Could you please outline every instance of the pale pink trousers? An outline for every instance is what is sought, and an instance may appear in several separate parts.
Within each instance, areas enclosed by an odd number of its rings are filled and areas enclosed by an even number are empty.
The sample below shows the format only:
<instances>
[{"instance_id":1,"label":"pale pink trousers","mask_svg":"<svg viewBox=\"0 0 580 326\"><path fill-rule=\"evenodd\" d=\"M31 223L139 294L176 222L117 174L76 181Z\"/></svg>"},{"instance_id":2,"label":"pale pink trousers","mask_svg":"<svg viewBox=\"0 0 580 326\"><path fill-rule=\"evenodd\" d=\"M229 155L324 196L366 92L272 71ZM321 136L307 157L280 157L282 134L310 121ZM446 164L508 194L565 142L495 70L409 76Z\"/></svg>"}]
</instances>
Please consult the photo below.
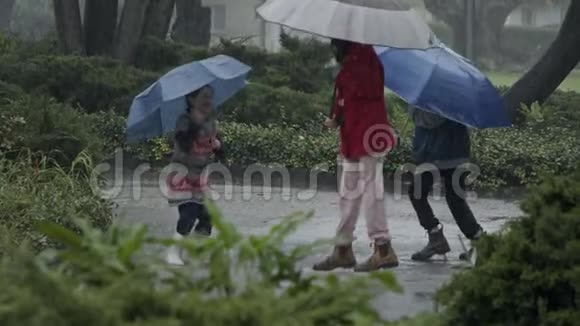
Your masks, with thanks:
<instances>
[{"instance_id":1,"label":"pale pink trousers","mask_svg":"<svg viewBox=\"0 0 580 326\"><path fill-rule=\"evenodd\" d=\"M369 156L365 156L358 161L353 161L341 159L342 170L339 188L340 202L339 201L340 215L340 221L337 231L337 237L340 244L350 244L356 239L354 233L361 210L365 212L367 229L369 238L375 242L382 243L390 241L390 236L387 223L385 207L384 185L383 170L383 161L379 158Z\"/></svg>"}]
</instances>

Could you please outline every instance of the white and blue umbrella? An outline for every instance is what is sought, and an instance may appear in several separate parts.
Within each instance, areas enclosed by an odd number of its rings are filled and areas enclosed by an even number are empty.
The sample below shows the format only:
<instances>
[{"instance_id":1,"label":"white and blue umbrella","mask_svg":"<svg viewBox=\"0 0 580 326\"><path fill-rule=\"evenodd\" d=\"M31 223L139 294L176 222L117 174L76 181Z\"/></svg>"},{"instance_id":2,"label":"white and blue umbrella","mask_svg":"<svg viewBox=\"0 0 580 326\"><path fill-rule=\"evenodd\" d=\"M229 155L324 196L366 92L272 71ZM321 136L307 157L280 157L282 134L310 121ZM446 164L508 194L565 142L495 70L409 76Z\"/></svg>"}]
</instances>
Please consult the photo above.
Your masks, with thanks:
<instances>
[{"instance_id":1,"label":"white and blue umbrella","mask_svg":"<svg viewBox=\"0 0 580 326\"><path fill-rule=\"evenodd\" d=\"M200 61L194 62L175 68L163 76L134 99L130 109L127 125L127 142L134 142L148 139L158 136L164 135L173 130L180 115L185 112L187 107L185 95L209 85L214 89L214 104L216 108L222 104L247 85L246 78L252 68L235 59L223 54Z\"/></svg>"},{"instance_id":2,"label":"white and blue umbrella","mask_svg":"<svg viewBox=\"0 0 580 326\"><path fill-rule=\"evenodd\" d=\"M426 50L409 50L381 47L374 48L384 66L385 76L385 86L413 106L457 122L472 128L479 129L509 127L511 124L500 93L484 74L471 64L468 59L464 58L442 44Z\"/></svg>"}]
</instances>

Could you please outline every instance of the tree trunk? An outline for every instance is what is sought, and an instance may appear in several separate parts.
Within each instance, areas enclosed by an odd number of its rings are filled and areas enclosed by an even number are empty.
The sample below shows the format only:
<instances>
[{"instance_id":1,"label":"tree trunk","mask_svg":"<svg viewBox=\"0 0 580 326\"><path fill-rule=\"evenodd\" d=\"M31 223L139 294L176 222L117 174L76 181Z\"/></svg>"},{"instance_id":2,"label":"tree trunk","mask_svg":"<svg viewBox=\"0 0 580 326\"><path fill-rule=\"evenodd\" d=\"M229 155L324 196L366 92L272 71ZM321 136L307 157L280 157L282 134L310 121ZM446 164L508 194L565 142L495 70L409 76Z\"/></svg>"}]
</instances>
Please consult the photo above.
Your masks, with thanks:
<instances>
[{"instance_id":1,"label":"tree trunk","mask_svg":"<svg viewBox=\"0 0 580 326\"><path fill-rule=\"evenodd\" d=\"M0 0L0 33L6 33L10 31L10 29L12 14L14 8L15 2L15 0Z\"/></svg>"},{"instance_id":2,"label":"tree trunk","mask_svg":"<svg viewBox=\"0 0 580 326\"><path fill-rule=\"evenodd\" d=\"M177 12L177 19L174 27L173 36L176 40L196 46L208 47L211 39L211 8L202 7L202 0L176 0Z\"/></svg>"},{"instance_id":3,"label":"tree trunk","mask_svg":"<svg viewBox=\"0 0 580 326\"><path fill-rule=\"evenodd\" d=\"M486 57L489 59L494 59L497 52L497 47L501 38L501 34L507 18L511 12L525 0L477 0L475 13L476 33L477 37L476 42L477 54L479 58ZM465 56L466 42L465 0L425 0L425 7L438 19L444 22L452 29L454 37L454 49Z\"/></svg>"},{"instance_id":4,"label":"tree trunk","mask_svg":"<svg viewBox=\"0 0 580 326\"><path fill-rule=\"evenodd\" d=\"M476 33L478 36L476 44L477 52L479 59L487 59L489 63L496 64L501 64L503 57L503 52L501 48L502 33L507 19L514 9L521 5L525 0L488 0L478 2L476 19L477 25Z\"/></svg>"},{"instance_id":5,"label":"tree trunk","mask_svg":"<svg viewBox=\"0 0 580 326\"><path fill-rule=\"evenodd\" d=\"M143 31L143 36L150 36L165 40L169 31L170 22L174 12L175 4L175 0L151 0L147 11L145 25Z\"/></svg>"},{"instance_id":6,"label":"tree trunk","mask_svg":"<svg viewBox=\"0 0 580 326\"><path fill-rule=\"evenodd\" d=\"M83 32L79 4L78 0L54 0L54 13L58 37L61 48L67 54L77 54L82 55L86 53L83 45Z\"/></svg>"},{"instance_id":7,"label":"tree trunk","mask_svg":"<svg viewBox=\"0 0 580 326\"><path fill-rule=\"evenodd\" d=\"M112 55L118 16L118 0L87 0L85 5L84 20L86 50L88 55Z\"/></svg>"},{"instance_id":8,"label":"tree trunk","mask_svg":"<svg viewBox=\"0 0 580 326\"><path fill-rule=\"evenodd\" d=\"M123 9L121 18L117 32L115 45L116 47L115 56L122 61L126 63L133 63L136 54L136 50L140 40L144 26L149 0L125 0L125 4Z\"/></svg>"},{"instance_id":9,"label":"tree trunk","mask_svg":"<svg viewBox=\"0 0 580 326\"><path fill-rule=\"evenodd\" d=\"M466 28L467 30L465 12L465 0L426 0L425 5L426 9L435 17L439 20L447 24L451 30L453 35L453 44L449 45L458 53L465 56L467 48L466 39L467 35Z\"/></svg>"},{"instance_id":10,"label":"tree trunk","mask_svg":"<svg viewBox=\"0 0 580 326\"><path fill-rule=\"evenodd\" d=\"M517 116L522 103L529 106L536 102L543 103L559 86L576 66L580 61L580 1L576 0L571 2L564 21L557 37L548 50L535 66L530 69L524 76L511 87L504 97L504 101L507 109L514 120Z\"/></svg>"}]
</instances>

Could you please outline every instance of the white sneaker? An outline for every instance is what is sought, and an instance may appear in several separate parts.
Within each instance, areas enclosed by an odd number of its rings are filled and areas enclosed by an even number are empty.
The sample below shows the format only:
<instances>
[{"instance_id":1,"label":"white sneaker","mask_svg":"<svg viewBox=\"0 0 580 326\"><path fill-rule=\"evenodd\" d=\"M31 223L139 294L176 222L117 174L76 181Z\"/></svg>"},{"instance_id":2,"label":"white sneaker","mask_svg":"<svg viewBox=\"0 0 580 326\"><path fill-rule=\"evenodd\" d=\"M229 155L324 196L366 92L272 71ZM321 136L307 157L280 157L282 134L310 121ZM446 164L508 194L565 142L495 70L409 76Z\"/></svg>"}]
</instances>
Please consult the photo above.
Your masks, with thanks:
<instances>
[{"instance_id":1,"label":"white sneaker","mask_svg":"<svg viewBox=\"0 0 580 326\"><path fill-rule=\"evenodd\" d=\"M181 250L182 249L177 246L171 246L168 250L166 258L166 262L171 265L183 266L185 264L181 256ZM174 240L178 241L183 240L184 237L177 233L176 233L173 238Z\"/></svg>"}]
</instances>

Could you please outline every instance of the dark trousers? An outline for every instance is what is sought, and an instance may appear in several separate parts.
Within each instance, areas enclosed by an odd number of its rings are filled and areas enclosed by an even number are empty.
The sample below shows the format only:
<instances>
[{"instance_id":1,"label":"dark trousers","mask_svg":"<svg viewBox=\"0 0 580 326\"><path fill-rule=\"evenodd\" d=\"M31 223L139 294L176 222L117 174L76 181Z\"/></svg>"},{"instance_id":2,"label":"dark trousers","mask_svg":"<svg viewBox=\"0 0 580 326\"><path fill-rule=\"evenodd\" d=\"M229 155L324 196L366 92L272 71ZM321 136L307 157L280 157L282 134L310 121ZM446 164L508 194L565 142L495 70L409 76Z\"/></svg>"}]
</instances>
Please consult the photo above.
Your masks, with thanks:
<instances>
[{"instance_id":1,"label":"dark trousers","mask_svg":"<svg viewBox=\"0 0 580 326\"><path fill-rule=\"evenodd\" d=\"M447 203L456 222L463 234L469 239L473 239L481 229L465 199L467 171L462 171L454 169L440 170L439 174L445 190L445 196ZM432 230L440 224L439 220L435 216L431 207L428 201L428 197L433 189L436 172L425 172L414 176L412 184L409 190L409 195L413 206L419 218L420 223L423 228L428 231Z\"/></svg>"},{"instance_id":2,"label":"dark trousers","mask_svg":"<svg viewBox=\"0 0 580 326\"><path fill-rule=\"evenodd\" d=\"M189 235L195 225L195 232L199 234L208 236L211 235L212 229L211 219L205 205L196 203L186 203L178 206L179 218L177 225L177 232L183 236ZM194 223L197 221L197 224Z\"/></svg>"}]
</instances>

